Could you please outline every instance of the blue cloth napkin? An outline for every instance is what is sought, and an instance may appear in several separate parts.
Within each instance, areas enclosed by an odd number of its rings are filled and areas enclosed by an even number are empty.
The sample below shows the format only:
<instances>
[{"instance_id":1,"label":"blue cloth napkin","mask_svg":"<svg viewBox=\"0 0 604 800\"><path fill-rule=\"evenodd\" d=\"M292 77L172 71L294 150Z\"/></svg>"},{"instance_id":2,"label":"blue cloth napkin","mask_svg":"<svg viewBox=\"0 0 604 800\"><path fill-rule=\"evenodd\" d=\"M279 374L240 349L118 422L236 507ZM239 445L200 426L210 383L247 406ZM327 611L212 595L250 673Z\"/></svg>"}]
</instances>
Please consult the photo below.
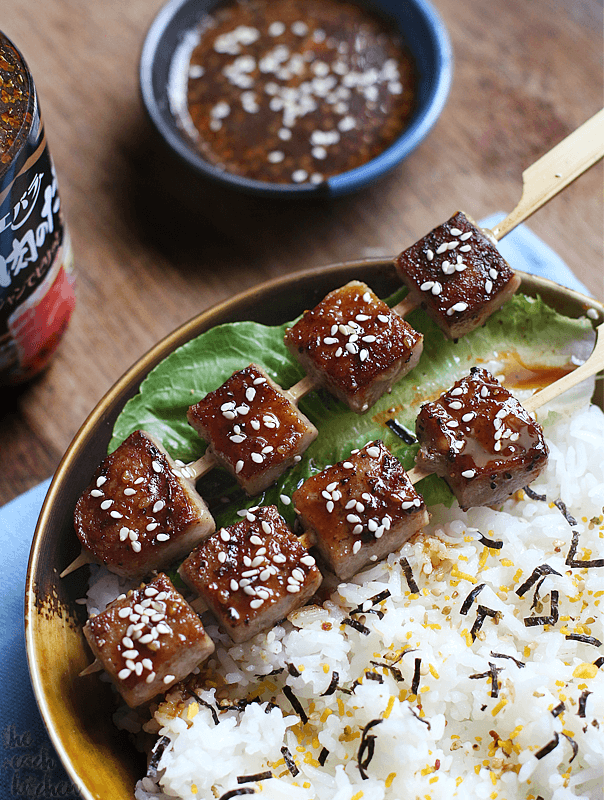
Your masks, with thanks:
<instances>
[{"instance_id":1,"label":"blue cloth napkin","mask_svg":"<svg viewBox=\"0 0 604 800\"><path fill-rule=\"evenodd\" d=\"M3 588L2 601L0 605L0 627L2 642L0 649L0 673L4 707L2 723L0 758L0 799L5 800L20 798L46 800L53 798L76 799L80 796L65 772L53 748L38 710L30 682L25 649L24 628L24 592L29 552L36 522L50 483L48 479L0 509L0 542L3 552L0 567L0 582Z\"/></svg>"},{"instance_id":2,"label":"blue cloth napkin","mask_svg":"<svg viewBox=\"0 0 604 800\"><path fill-rule=\"evenodd\" d=\"M30 681L25 651L23 621L24 590L29 551L36 522L50 482L48 480L0 508L0 542L3 546L3 556L0 566L0 583L3 588L3 600L0 607L2 645L0 649L0 669L2 692L5 699L5 710L3 715L0 757L0 800L19 798L46 800L57 798L76 800L79 796L62 767L49 739L37 708ZM514 268L546 277L575 290L588 294L586 289L557 255L523 224L507 235L500 245L502 254ZM481 221L484 227L493 227L504 215L498 214Z\"/></svg>"}]
</instances>

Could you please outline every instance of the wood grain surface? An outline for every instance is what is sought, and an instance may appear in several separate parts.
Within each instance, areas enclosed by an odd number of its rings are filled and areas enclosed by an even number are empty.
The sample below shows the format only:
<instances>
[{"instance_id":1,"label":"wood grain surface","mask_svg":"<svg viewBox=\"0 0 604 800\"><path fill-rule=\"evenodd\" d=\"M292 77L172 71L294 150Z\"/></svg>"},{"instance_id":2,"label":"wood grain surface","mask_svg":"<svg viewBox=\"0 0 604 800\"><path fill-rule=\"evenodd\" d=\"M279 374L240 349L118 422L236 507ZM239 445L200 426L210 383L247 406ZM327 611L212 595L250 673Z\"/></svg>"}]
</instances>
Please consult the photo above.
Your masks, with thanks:
<instances>
[{"instance_id":1,"label":"wood grain surface","mask_svg":"<svg viewBox=\"0 0 604 800\"><path fill-rule=\"evenodd\" d=\"M433 0L450 33L455 58L453 84L447 106L429 136L404 163L371 188L339 200L279 203L242 196L189 178L156 141L143 111L138 85L138 62L144 36L164 0L0 0L0 27L23 52L36 82L74 249L77 278L77 307L65 339L47 372L27 386L5 390L0 419L0 505L52 474L75 433L102 396L132 363L167 333L199 312L244 289L277 276L361 257L394 255L461 208L478 219L496 211L509 212L519 200L523 170L601 108L603 91L602 0ZM591 169L530 219L528 226L552 247L598 299L604 297L602 162Z\"/></svg>"}]
</instances>

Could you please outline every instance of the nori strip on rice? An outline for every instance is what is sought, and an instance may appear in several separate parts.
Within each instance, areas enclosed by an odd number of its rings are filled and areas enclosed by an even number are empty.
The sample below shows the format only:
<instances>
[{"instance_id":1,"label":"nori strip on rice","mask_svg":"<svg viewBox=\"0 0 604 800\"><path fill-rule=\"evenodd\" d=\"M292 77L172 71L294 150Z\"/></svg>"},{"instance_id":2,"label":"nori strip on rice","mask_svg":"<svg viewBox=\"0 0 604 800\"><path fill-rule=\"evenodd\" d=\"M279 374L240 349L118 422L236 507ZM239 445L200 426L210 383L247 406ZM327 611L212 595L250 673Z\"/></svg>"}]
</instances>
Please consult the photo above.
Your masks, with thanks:
<instances>
[{"instance_id":1,"label":"nori strip on rice","mask_svg":"<svg viewBox=\"0 0 604 800\"><path fill-rule=\"evenodd\" d=\"M580 642L598 647L602 645L601 641L595 637L577 633L572 633L565 636L566 640L571 640Z\"/></svg>"},{"instance_id":2,"label":"nori strip on rice","mask_svg":"<svg viewBox=\"0 0 604 800\"><path fill-rule=\"evenodd\" d=\"M186 691L201 705L209 709L211 713L212 718L215 725L219 725L219 719L216 711L212 705L206 701L201 698L195 691L187 687Z\"/></svg>"},{"instance_id":3,"label":"nori strip on rice","mask_svg":"<svg viewBox=\"0 0 604 800\"><path fill-rule=\"evenodd\" d=\"M559 734L556 732L554 732L554 738L550 741L542 748L536 753L535 752L535 757L539 760L548 755L551 751L555 749L559 742Z\"/></svg>"},{"instance_id":4,"label":"nori strip on rice","mask_svg":"<svg viewBox=\"0 0 604 800\"><path fill-rule=\"evenodd\" d=\"M219 800L230 800L233 798L244 795L255 794L256 790L252 787L242 787L244 788L239 788L228 791L224 794L220 796Z\"/></svg>"},{"instance_id":5,"label":"nori strip on rice","mask_svg":"<svg viewBox=\"0 0 604 800\"><path fill-rule=\"evenodd\" d=\"M554 718L558 716L565 711L566 708L564 702L560 702L556 707L552 709L550 713L551 713Z\"/></svg>"},{"instance_id":6,"label":"nori strip on rice","mask_svg":"<svg viewBox=\"0 0 604 800\"><path fill-rule=\"evenodd\" d=\"M492 549L501 549L503 546L503 541L499 540L492 540L485 536L482 532L478 531L479 535L479 540L483 545L488 547Z\"/></svg>"},{"instance_id":7,"label":"nori strip on rice","mask_svg":"<svg viewBox=\"0 0 604 800\"><path fill-rule=\"evenodd\" d=\"M383 718L378 718L369 722L363 729L360 744L357 755L357 763L362 780L367 780L369 777L366 771L373 757L375 744L376 735L368 733L370 729L383 722Z\"/></svg>"},{"instance_id":8,"label":"nori strip on rice","mask_svg":"<svg viewBox=\"0 0 604 800\"><path fill-rule=\"evenodd\" d=\"M308 721L308 717L305 711L297 697L294 694L290 686L284 685L282 690L296 712L300 717L303 724L306 724Z\"/></svg>"},{"instance_id":9,"label":"nori strip on rice","mask_svg":"<svg viewBox=\"0 0 604 800\"><path fill-rule=\"evenodd\" d=\"M543 626L548 624L552 625L557 623L559 617L558 604L559 594L557 590L552 590L550 602L551 606L550 610L551 612L549 616L540 616L524 618L524 625L527 627Z\"/></svg>"},{"instance_id":10,"label":"nori strip on rice","mask_svg":"<svg viewBox=\"0 0 604 800\"><path fill-rule=\"evenodd\" d=\"M508 654L500 653L496 653L491 651L490 655L494 658L503 658L513 660L517 667L522 668L526 667L526 663L519 660L512 656Z\"/></svg>"},{"instance_id":11,"label":"nori strip on rice","mask_svg":"<svg viewBox=\"0 0 604 800\"><path fill-rule=\"evenodd\" d=\"M392 595L388 589L387 589L370 598L349 612L350 616L359 614L374 613L381 619L385 616L381 610L370 607L365 607L369 601L373 607Z\"/></svg>"},{"instance_id":12,"label":"nori strip on rice","mask_svg":"<svg viewBox=\"0 0 604 800\"><path fill-rule=\"evenodd\" d=\"M473 674L468 677L471 679L480 679L488 677L491 679L491 686L490 695L493 699L498 697L499 689L498 673L504 669L502 668L498 668L493 662L489 662L489 670L486 672Z\"/></svg>"},{"instance_id":13,"label":"nori strip on rice","mask_svg":"<svg viewBox=\"0 0 604 800\"><path fill-rule=\"evenodd\" d=\"M402 568L404 574L407 581L408 587L411 593L415 594L419 593L419 588L414 578L413 574L412 569L407 558L405 557L400 559L400 564Z\"/></svg>"},{"instance_id":14,"label":"nori strip on rice","mask_svg":"<svg viewBox=\"0 0 604 800\"><path fill-rule=\"evenodd\" d=\"M585 688L582 693L579 699L578 706L577 716L581 718L586 718L586 704L588 696L593 693Z\"/></svg>"},{"instance_id":15,"label":"nori strip on rice","mask_svg":"<svg viewBox=\"0 0 604 800\"><path fill-rule=\"evenodd\" d=\"M158 767L164 752L170 744L172 740L167 736L161 736L154 745L151 754L147 769L147 775L150 779L155 780L158 778Z\"/></svg>"},{"instance_id":16,"label":"nori strip on rice","mask_svg":"<svg viewBox=\"0 0 604 800\"><path fill-rule=\"evenodd\" d=\"M547 564L542 564L535 568L529 577L521 586L516 589L516 594L520 597L524 595L542 576L554 574L560 576L560 573L555 570Z\"/></svg>"},{"instance_id":17,"label":"nori strip on rice","mask_svg":"<svg viewBox=\"0 0 604 800\"><path fill-rule=\"evenodd\" d=\"M329 750L325 747L323 747L317 759L320 765L320 766L324 766L329 755Z\"/></svg>"},{"instance_id":18,"label":"nori strip on rice","mask_svg":"<svg viewBox=\"0 0 604 800\"><path fill-rule=\"evenodd\" d=\"M332 677L329 685L327 689L323 692L321 696L326 696L330 695L334 693L338 687L339 678L339 674L335 669L332 673Z\"/></svg>"},{"instance_id":19,"label":"nori strip on rice","mask_svg":"<svg viewBox=\"0 0 604 800\"><path fill-rule=\"evenodd\" d=\"M380 662L372 660L369 662L373 665L389 670L397 682L403 682L404 680L400 669L395 666L396 663L401 660L403 656L401 655L394 663L390 664L384 661Z\"/></svg>"},{"instance_id":20,"label":"nori strip on rice","mask_svg":"<svg viewBox=\"0 0 604 800\"><path fill-rule=\"evenodd\" d=\"M577 525L577 521L575 519L568 511L565 503L559 498L556 500L554 500L554 505L559 509L570 526L572 527Z\"/></svg>"},{"instance_id":21,"label":"nori strip on rice","mask_svg":"<svg viewBox=\"0 0 604 800\"><path fill-rule=\"evenodd\" d=\"M482 583L472 589L465 599L460 609L460 614L465 615L467 614L473 602L480 593L486 584Z\"/></svg>"},{"instance_id":22,"label":"nori strip on rice","mask_svg":"<svg viewBox=\"0 0 604 800\"><path fill-rule=\"evenodd\" d=\"M274 777L272 771L268 770L263 772L254 774L238 776L236 781L240 784L252 782L258 782L263 780L267 780Z\"/></svg>"},{"instance_id":23,"label":"nori strip on rice","mask_svg":"<svg viewBox=\"0 0 604 800\"><path fill-rule=\"evenodd\" d=\"M299 770L296 765L293 757L287 746L281 746L281 751L286 765L289 771L294 778L299 774Z\"/></svg>"},{"instance_id":24,"label":"nori strip on rice","mask_svg":"<svg viewBox=\"0 0 604 800\"><path fill-rule=\"evenodd\" d=\"M575 528L572 533L571 545L567 556L565 562L566 565L572 568L585 568L604 567L604 559L597 559L589 560L575 559L576 552L578 547L579 539L579 533Z\"/></svg>"},{"instance_id":25,"label":"nori strip on rice","mask_svg":"<svg viewBox=\"0 0 604 800\"><path fill-rule=\"evenodd\" d=\"M487 616L495 619L499 616L500 612L485 606L479 604L478 607L476 619L472 627L470 632L473 641L475 641L477 634L480 630Z\"/></svg>"},{"instance_id":26,"label":"nori strip on rice","mask_svg":"<svg viewBox=\"0 0 604 800\"><path fill-rule=\"evenodd\" d=\"M544 581L546 580L547 576L545 575L540 578L537 584L534 591L533 598L531 605L531 610L536 607L540 600L540 596L539 591Z\"/></svg>"},{"instance_id":27,"label":"nori strip on rice","mask_svg":"<svg viewBox=\"0 0 604 800\"><path fill-rule=\"evenodd\" d=\"M421 658L415 658L414 673L411 686L411 694L416 695L418 694L419 686L421 677L420 673L421 665Z\"/></svg>"},{"instance_id":28,"label":"nori strip on rice","mask_svg":"<svg viewBox=\"0 0 604 800\"><path fill-rule=\"evenodd\" d=\"M525 486L523 490L527 495L531 499L540 501L545 502L547 501L546 495L539 494L533 490L529 486Z\"/></svg>"},{"instance_id":29,"label":"nori strip on rice","mask_svg":"<svg viewBox=\"0 0 604 800\"><path fill-rule=\"evenodd\" d=\"M573 738L566 734L567 733L562 732L562 735L567 739L571 746L573 753L572 757L570 758L568 763L572 763L572 762L576 757L578 753L579 749L579 745Z\"/></svg>"},{"instance_id":30,"label":"nori strip on rice","mask_svg":"<svg viewBox=\"0 0 604 800\"><path fill-rule=\"evenodd\" d=\"M341 624L348 625L364 635L370 635L370 630L359 622L349 617L342 619Z\"/></svg>"}]
</instances>

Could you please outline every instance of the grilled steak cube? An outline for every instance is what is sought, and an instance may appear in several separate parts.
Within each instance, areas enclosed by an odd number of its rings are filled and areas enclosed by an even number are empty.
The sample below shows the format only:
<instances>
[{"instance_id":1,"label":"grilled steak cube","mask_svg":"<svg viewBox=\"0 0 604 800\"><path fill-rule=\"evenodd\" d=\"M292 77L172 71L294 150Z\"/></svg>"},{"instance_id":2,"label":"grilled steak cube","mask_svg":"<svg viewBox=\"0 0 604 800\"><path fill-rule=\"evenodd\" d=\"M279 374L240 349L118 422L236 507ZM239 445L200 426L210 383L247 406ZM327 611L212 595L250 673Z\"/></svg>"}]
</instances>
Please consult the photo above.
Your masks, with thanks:
<instances>
[{"instance_id":1,"label":"grilled steak cube","mask_svg":"<svg viewBox=\"0 0 604 800\"><path fill-rule=\"evenodd\" d=\"M429 472L434 472L445 479L456 496L462 509L478 506L493 506L502 502L515 491L533 481L547 465L548 449L540 426L511 394L484 368L474 367L467 376L458 381L437 400L423 405L416 420L416 430L420 446L416 460L419 467Z\"/></svg>"},{"instance_id":2,"label":"grilled steak cube","mask_svg":"<svg viewBox=\"0 0 604 800\"><path fill-rule=\"evenodd\" d=\"M398 273L409 290L410 298L424 309L439 326L448 338L455 339L478 327L516 291L520 284L520 279L500 254L496 247L474 221L459 211L445 223L437 227L398 256L396 263Z\"/></svg>"},{"instance_id":3,"label":"grilled steak cube","mask_svg":"<svg viewBox=\"0 0 604 800\"><path fill-rule=\"evenodd\" d=\"M399 548L408 539L428 523L429 515L422 497L417 493L400 463L378 439L356 452L346 460L329 467L308 479L294 493L292 498L304 528L314 536L315 544L325 561L340 579L347 580L369 563L382 558Z\"/></svg>"},{"instance_id":4,"label":"grilled steak cube","mask_svg":"<svg viewBox=\"0 0 604 800\"><path fill-rule=\"evenodd\" d=\"M286 332L284 340L287 347L317 384L321 385L357 413L363 413L370 407L401 378L417 364L423 348L423 337L373 293L366 283L352 281L344 286L331 292L313 309L308 311Z\"/></svg>"},{"instance_id":5,"label":"grilled steak cube","mask_svg":"<svg viewBox=\"0 0 604 800\"><path fill-rule=\"evenodd\" d=\"M94 559L113 572L123 576L138 579L156 569L164 568L177 559L184 556L215 529L214 521L202 499L187 479L182 477L175 463L161 445L152 436L140 430L132 433L115 451L105 458L96 471L90 484L78 499L74 515L74 526L81 543Z\"/></svg>"},{"instance_id":6,"label":"grilled steak cube","mask_svg":"<svg viewBox=\"0 0 604 800\"><path fill-rule=\"evenodd\" d=\"M243 521L221 529L200 545L180 566L179 575L192 589L200 594L223 628L235 642L242 642L271 626L305 603L316 591L323 578L315 564L315 560L302 545L273 505L249 509Z\"/></svg>"},{"instance_id":7,"label":"grilled steak cube","mask_svg":"<svg viewBox=\"0 0 604 800\"><path fill-rule=\"evenodd\" d=\"M214 644L206 633L199 617L179 593L165 574L161 573L152 582L116 599L101 613L89 619L84 627L84 633L91 649L128 705L135 707L147 702L184 678L214 651Z\"/></svg>"},{"instance_id":8,"label":"grilled steak cube","mask_svg":"<svg viewBox=\"0 0 604 800\"><path fill-rule=\"evenodd\" d=\"M251 496L267 488L287 469L295 463L318 434L317 429L297 408L284 391L258 366L253 364L234 373L223 385L188 409L188 422L208 444L208 449L222 466L232 473L244 490Z\"/></svg>"}]
</instances>

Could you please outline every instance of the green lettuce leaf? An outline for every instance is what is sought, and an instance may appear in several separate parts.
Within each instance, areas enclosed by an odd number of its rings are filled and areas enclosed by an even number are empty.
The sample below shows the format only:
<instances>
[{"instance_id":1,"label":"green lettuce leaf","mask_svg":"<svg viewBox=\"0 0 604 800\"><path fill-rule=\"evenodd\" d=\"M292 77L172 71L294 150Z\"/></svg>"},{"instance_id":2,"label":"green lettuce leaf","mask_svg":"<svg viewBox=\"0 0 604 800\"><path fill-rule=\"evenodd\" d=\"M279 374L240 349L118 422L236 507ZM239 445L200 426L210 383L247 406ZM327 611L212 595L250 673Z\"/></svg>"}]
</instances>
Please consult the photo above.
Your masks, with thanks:
<instances>
[{"instance_id":1,"label":"green lettuce leaf","mask_svg":"<svg viewBox=\"0 0 604 800\"><path fill-rule=\"evenodd\" d=\"M563 317L539 299L516 295L482 327L457 341L448 340L419 308L408 315L406 320L424 335L424 348L418 366L401 380L364 415L356 415L323 390L312 392L300 401L300 408L318 428L320 434L307 450L301 461L260 497L247 498L235 481L223 470L215 468L198 482L197 489L208 504L219 525L232 524L238 510L253 505L274 503L289 521L293 523L293 508L280 498L289 497L298 485L309 476L348 456L351 450L364 446L370 440L381 439L407 470L413 466L417 444L407 444L386 424L394 420L413 432L420 404L436 397L478 363L488 363L513 351L526 364L553 365L568 360L568 342L585 339L592 329L588 320ZM142 382L139 393L126 404L115 425L109 448L110 453L134 430L142 429L157 437L172 456L186 462L194 461L204 453L205 445L188 424L186 414L188 407L219 386L235 371L253 362L262 366L276 382L288 389L303 377L303 371L287 350L283 342L284 331L292 322L279 326L267 326L252 322L237 322L215 327L182 346L160 363ZM418 487L428 506L438 503L451 504L454 498L445 483L434 475L422 480ZM402 296L398 293L387 301L394 305Z\"/></svg>"}]
</instances>

